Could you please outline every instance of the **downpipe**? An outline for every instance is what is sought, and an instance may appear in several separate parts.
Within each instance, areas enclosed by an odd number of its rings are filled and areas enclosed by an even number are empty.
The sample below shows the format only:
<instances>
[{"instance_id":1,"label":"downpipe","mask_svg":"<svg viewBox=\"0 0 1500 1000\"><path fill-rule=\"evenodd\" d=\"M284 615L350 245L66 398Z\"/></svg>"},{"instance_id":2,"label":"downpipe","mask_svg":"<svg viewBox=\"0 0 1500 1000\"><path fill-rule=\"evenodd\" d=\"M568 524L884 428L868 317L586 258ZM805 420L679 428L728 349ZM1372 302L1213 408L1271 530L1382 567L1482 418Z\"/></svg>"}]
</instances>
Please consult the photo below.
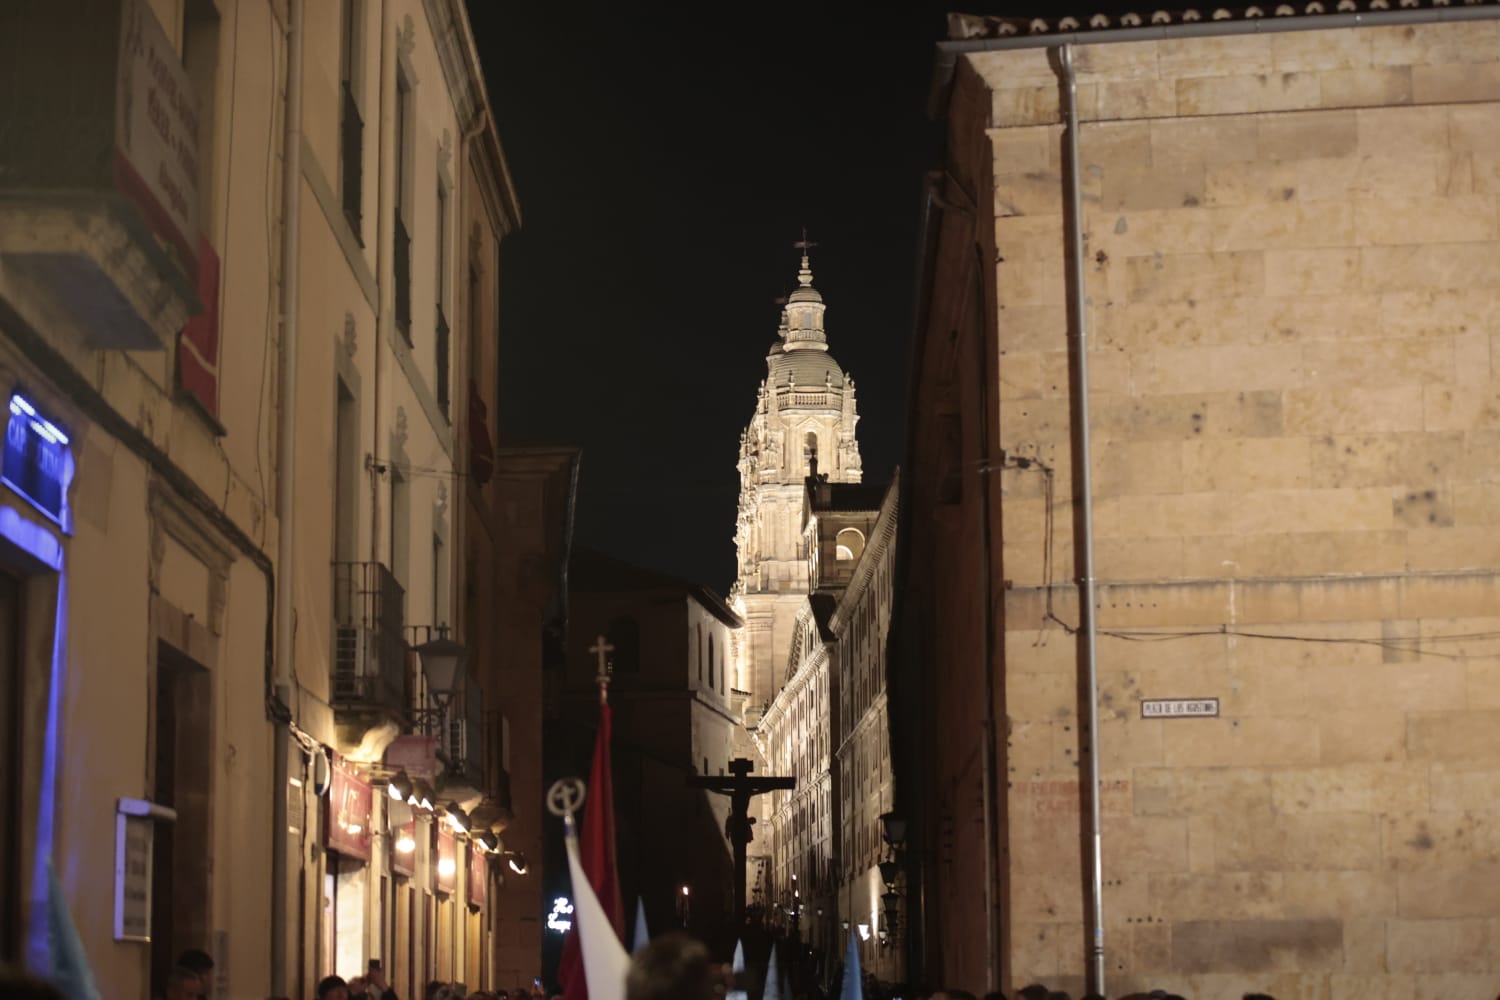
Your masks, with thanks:
<instances>
[{"instance_id":1,"label":"downpipe","mask_svg":"<svg viewBox=\"0 0 1500 1000\"><path fill-rule=\"evenodd\" d=\"M1071 43L1057 48L1061 80L1066 100L1066 155L1065 188L1069 206L1067 267L1070 286L1071 331L1070 346L1076 379L1073 391L1073 432L1075 493L1079 501L1079 633L1083 642L1084 678L1083 732L1085 747L1088 813L1089 887L1088 912L1090 990L1106 996L1103 909L1102 837L1100 794L1100 755L1098 717L1097 630L1096 615L1090 422L1084 251L1077 87Z\"/></svg>"},{"instance_id":2,"label":"downpipe","mask_svg":"<svg viewBox=\"0 0 1500 1000\"><path fill-rule=\"evenodd\" d=\"M271 995L287 997L287 929L294 924L287 909L289 748L290 728L293 722L293 560L295 556L295 485L299 266L301 109L303 69L303 0L288 0L286 104L283 141L281 283L280 295L281 335L278 381L280 406L277 449L278 569L275 580L275 697L286 711L286 721L278 721L274 731L274 773L271 906Z\"/></svg>"}]
</instances>

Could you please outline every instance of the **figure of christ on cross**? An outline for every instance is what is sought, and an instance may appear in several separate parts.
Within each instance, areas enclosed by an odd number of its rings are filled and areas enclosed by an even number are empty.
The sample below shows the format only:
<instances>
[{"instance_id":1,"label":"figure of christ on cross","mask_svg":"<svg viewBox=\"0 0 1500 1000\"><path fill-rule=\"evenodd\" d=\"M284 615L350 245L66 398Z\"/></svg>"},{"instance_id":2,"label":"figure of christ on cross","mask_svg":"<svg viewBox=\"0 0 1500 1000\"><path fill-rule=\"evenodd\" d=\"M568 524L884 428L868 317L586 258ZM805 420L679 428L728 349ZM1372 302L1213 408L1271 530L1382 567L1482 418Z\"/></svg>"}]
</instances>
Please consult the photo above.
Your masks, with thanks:
<instances>
[{"instance_id":1,"label":"figure of christ on cross","mask_svg":"<svg viewBox=\"0 0 1500 1000\"><path fill-rule=\"evenodd\" d=\"M735 758L728 763L729 776L689 775L689 785L730 797L730 815L726 824L726 832L733 846L735 871L734 882L734 925L736 929L743 927L745 912L745 892L747 857L747 845L753 838L752 824L756 821L747 814L751 797L775 790L795 788L795 777L749 776L754 762L745 758Z\"/></svg>"}]
</instances>

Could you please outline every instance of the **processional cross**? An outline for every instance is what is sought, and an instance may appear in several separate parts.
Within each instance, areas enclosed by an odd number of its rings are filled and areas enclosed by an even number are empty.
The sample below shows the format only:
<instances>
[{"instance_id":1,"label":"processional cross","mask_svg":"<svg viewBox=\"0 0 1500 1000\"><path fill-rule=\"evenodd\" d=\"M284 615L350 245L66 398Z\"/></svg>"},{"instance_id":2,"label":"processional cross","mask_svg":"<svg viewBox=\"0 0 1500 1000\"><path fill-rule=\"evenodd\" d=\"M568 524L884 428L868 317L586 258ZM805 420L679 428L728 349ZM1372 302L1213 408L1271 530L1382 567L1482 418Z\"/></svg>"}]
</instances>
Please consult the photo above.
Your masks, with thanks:
<instances>
[{"instance_id":1,"label":"processional cross","mask_svg":"<svg viewBox=\"0 0 1500 1000\"><path fill-rule=\"evenodd\" d=\"M747 845L753 838L752 824L756 821L748 815L748 806L753 796L776 790L796 788L796 777L749 776L754 766L750 759L736 758L728 762L729 776L689 775L689 785L730 797L730 814L725 828L734 849L735 878L734 885L735 924L737 928L743 925L745 912L745 890L747 859Z\"/></svg>"},{"instance_id":2,"label":"processional cross","mask_svg":"<svg viewBox=\"0 0 1500 1000\"><path fill-rule=\"evenodd\" d=\"M610 681L610 669L607 656L616 649L603 634L598 634L595 644L589 647L588 651L597 655L598 667L595 678L595 682L599 688L601 706L607 703L607 692Z\"/></svg>"}]
</instances>

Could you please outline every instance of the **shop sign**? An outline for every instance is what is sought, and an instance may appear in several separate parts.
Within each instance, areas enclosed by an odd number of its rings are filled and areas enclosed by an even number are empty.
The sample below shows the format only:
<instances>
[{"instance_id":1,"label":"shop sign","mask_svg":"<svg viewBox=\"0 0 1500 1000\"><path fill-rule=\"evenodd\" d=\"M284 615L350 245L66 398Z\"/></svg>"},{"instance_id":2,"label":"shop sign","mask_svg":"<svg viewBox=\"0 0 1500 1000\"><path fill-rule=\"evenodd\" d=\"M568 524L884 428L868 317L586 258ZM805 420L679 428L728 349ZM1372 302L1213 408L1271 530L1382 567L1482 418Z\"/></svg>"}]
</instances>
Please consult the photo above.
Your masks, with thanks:
<instances>
[{"instance_id":1,"label":"shop sign","mask_svg":"<svg viewBox=\"0 0 1500 1000\"><path fill-rule=\"evenodd\" d=\"M73 467L69 436L39 411L30 400L17 392L10 397L8 420L0 465L0 479L54 521L67 528L64 512L68 487Z\"/></svg>"},{"instance_id":2,"label":"shop sign","mask_svg":"<svg viewBox=\"0 0 1500 1000\"><path fill-rule=\"evenodd\" d=\"M140 799L120 798L117 804L114 912L114 939L120 941L151 942L152 880L154 845L154 825L156 821L175 822L175 810Z\"/></svg>"},{"instance_id":3,"label":"shop sign","mask_svg":"<svg viewBox=\"0 0 1500 1000\"><path fill-rule=\"evenodd\" d=\"M1197 698L1195 699L1144 699L1141 703L1142 718L1213 718L1219 716L1219 698Z\"/></svg>"},{"instance_id":4,"label":"shop sign","mask_svg":"<svg viewBox=\"0 0 1500 1000\"><path fill-rule=\"evenodd\" d=\"M546 926L548 930L558 934L565 934L573 925L574 906L568 898L559 896L554 899L552 909L549 913L546 922Z\"/></svg>"},{"instance_id":5,"label":"shop sign","mask_svg":"<svg viewBox=\"0 0 1500 1000\"><path fill-rule=\"evenodd\" d=\"M468 848L469 856L469 864L467 886L467 902L477 907L485 907L487 899L488 877L488 864L486 854L477 848L471 843Z\"/></svg>"},{"instance_id":6,"label":"shop sign","mask_svg":"<svg viewBox=\"0 0 1500 1000\"><path fill-rule=\"evenodd\" d=\"M356 775L341 757L336 757L332 768L326 832L326 845L329 850L367 862L371 859L373 798L371 785Z\"/></svg>"},{"instance_id":7,"label":"shop sign","mask_svg":"<svg viewBox=\"0 0 1500 1000\"><path fill-rule=\"evenodd\" d=\"M440 829L437 838L437 856L435 868L435 887L437 892L451 894L456 891L457 849L456 840L452 834Z\"/></svg>"},{"instance_id":8,"label":"shop sign","mask_svg":"<svg viewBox=\"0 0 1500 1000\"><path fill-rule=\"evenodd\" d=\"M116 108L116 184L136 204L154 231L179 249L185 265L192 263L198 231L199 125L197 93L172 43L145 0L126 0L122 8Z\"/></svg>"}]
</instances>

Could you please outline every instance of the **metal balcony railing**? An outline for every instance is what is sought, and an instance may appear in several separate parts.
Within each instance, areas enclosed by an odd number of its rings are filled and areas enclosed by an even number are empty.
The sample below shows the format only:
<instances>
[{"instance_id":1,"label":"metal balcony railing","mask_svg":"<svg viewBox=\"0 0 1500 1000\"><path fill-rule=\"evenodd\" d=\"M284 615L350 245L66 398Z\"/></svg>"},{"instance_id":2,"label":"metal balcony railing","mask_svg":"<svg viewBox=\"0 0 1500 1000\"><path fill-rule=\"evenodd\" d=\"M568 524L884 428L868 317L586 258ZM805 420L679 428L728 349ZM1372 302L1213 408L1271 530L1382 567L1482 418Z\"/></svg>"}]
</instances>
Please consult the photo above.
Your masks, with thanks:
<instances>
[{"instance_id":1,"label":"metal balcony railing","mask_svg":"<svg viewBox=\"0 0 1500 1000\"><path fill-rule=\"evenodd\" d=\"M404 616L404 590L387 567L377 562L334 562L335 593L334 598L335 640L333 703L338 708L381 708L398 714L406 712L408 702L405 664L407 646L401 629Z\"/></svg>"},{"instance_id":2,"label":"metal balcony railing","mask_svg":"<svg viewBox=\"0 0 1500 1000\"><path fill-rule=\"evenodd\" d=\"M394 254L394 280L395 318L397 327L409 347L412 342L411 329L411 238L403 221L398 214L395 223Z\"/></svg>"},{"instance_id":3,"label":"metal balcony railing","mask_svg":"<svg viewBox=\"0 0 1500 1000\"><path fill-rule=\"evenodd\" d=\"M362 215L363 121L348 81L344 81L342 88L342 101L340 131L340 151L342 174L342 208L355 236L362 243Z\"/></svg>"}]
</instances>

